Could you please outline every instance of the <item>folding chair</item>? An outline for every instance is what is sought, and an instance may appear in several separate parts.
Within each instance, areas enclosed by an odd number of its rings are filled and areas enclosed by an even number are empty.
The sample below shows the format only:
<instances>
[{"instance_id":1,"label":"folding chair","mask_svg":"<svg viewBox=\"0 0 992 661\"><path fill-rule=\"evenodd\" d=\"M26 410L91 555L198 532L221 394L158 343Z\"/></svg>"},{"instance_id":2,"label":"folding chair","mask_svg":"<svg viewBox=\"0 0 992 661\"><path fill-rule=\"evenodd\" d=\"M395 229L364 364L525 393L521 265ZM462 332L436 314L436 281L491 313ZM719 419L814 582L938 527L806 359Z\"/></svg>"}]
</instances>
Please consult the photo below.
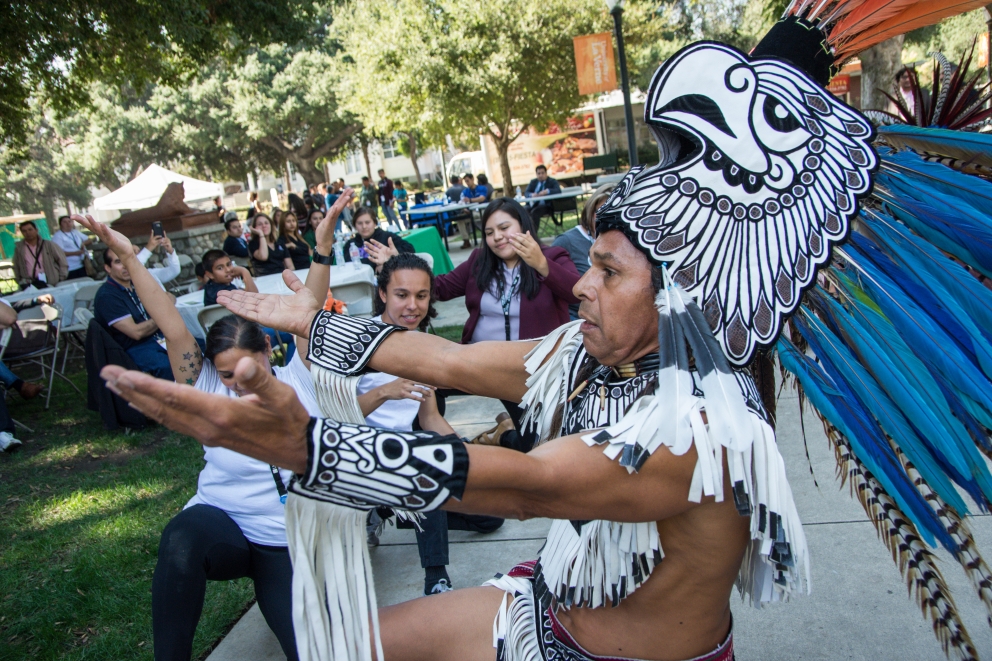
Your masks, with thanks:
<instances>
[{"instance_id":1,"label":"folding chair","mask_svg":"<svg viewBox=\"0 0 992 661\"><path fill-rule=\"evenodd\" d=\"M4 360L12 370L15 365L25 365L30 364L39 366L44 380L46 370L50 371L48 378L48 391L46 397L45 410L48 410L55 376L58 376L74 388L81 395L79 388L61 371L57 370L57 361L62 328L63 310L57 303L50 304L43 304L37 307L24 310L18 313L18 320L45 319L47 323L47 334L44 345L37 349L12 357L6 357L6 343L0 349L0 360ZM47 357L51 355L51 364L47 364ZM4 334L9 343L10 334Z\"/></svg>"},{"instance_id":2,"label":"folding chair","mask_svg":"<svg viewBox=\"0 0 992 661\"><path fill-rule=\"evenodd\" d=\"M372 316L373 310L372 298L375 294L376 288L373 284L366 282L356 282L344 285L338 285L333 288L334 297L347 305L349 316L363 317L367 318Z\"/></svg>"},{"instance_id":3,"label":"folding chair","mask_svg":"<svg viewBox=\"0 0 992 661\"><path fill-rule=\"evenodd\" d=\"M85 353L85 337L89 322L93 317L93 302L98 291L102 287L102 283L94 282L90 285L85 285L76 291L69 325L62 328L62 332L66 338L66 343L61 371L65 371L67 363L71 350L78 349Z\"/></svg>"}]
</instances>

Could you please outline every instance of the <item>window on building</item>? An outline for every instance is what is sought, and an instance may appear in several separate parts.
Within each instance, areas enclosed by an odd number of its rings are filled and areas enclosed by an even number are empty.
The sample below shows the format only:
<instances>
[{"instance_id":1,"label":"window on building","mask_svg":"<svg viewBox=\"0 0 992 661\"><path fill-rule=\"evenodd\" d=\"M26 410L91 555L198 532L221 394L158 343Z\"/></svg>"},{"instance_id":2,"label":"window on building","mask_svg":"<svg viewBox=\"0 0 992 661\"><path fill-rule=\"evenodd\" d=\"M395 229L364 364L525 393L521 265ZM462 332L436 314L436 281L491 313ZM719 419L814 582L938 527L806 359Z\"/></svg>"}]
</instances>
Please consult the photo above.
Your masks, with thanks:
<instances>
[{"instance_id":1,"label":"window on building","mask_svg":"<svg viewBox=\"0 0 992 661\"><path fill-rule=\"evenodd\" d=\"M397 146L396 140L392 138L383 141L382 146L383 155L384 159L393 158L401 155Z\"/></svg>"},{"instance_id":2,"label":"window on building","mask_svg":"<svg viewBox=\"0 0 992 661\"><path fill-rule=\"evenodd\" d=\"M363 158L361 152L357 151L351 151L346 155L345 164L346 174L353 174L361 171L361 165Z\"/></svg>"}]
</instances>

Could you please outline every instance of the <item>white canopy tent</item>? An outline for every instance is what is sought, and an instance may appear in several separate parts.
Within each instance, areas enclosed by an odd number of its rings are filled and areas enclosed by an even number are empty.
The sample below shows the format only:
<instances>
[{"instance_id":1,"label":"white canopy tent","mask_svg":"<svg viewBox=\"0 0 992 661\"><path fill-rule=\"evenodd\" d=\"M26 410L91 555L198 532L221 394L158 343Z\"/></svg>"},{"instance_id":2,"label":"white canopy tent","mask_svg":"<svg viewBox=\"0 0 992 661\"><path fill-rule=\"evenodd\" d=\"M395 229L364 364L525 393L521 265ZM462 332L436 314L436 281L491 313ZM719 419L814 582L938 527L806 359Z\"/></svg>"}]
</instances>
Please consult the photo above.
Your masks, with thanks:
<instances>
[{"instance_id":1,"label":"white canopy tent","mask_svg":"<svg viewBox=\"0 0 992 661\"><path fill-rule=\"evenodd\" d=\"M155 206L170 183L179 182L183 183L185 196L184 201L191 202L211 199L223 195L223 186L218 183L204 181L176 173L155 164L152 164L130 182L109 194L94 200L93 208L100 211L115 210L135 210Z\"/></svg>"}]
</instances>

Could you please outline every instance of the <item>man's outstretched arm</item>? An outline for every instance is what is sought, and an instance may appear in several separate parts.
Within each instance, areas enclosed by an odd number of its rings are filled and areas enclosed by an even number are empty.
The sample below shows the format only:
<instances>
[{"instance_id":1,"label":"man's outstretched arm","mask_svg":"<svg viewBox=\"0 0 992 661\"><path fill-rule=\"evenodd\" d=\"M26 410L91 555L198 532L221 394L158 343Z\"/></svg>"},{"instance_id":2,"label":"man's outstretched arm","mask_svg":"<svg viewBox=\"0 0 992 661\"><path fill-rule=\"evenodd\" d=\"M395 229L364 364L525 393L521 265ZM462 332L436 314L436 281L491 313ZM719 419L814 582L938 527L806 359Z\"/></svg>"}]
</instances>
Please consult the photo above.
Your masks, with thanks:
<instances>
[{"instance_id":1,"label":"man's outstretched arm","mask_svg":"<svg viewBox=\"0 0 992 661\"><path fill-rule=\"evenodd\" d=\"M524 367L524 357L538 341L506 342L482 342L470 345L461 345L427 333L407 332L393 332L378 345L367 366L373 369L404 378L445 388L454 388L468 393L519 402L526 391L527 372ZM284 282L296 293L292 296L253 293L240 290L218 292L217 301L235 314L267 326L308 339L317 314L332 315L319 310L322 305L292 272L283 272ZM334 338L352 340L335 331Z\"/></svg>"},{"instance_id":2,"label":"man's outstretched arm","mask_svg":"<svg viewBox=\"0 0 992 661\"><path fill-rule=\"evenodd\" d=\"M115 366L105 367L102 373L110 388L150 417L207 445L218 445L291 470L301 477L297 493L361 507L382 504L406 506L410 509L431 509L445 497L444 509L517 518L541 516L585 520L646 521L663 519L689 509L688 492L696 462L695 450L676 457L663 446L634 474L607 458L598 446L589 447L576 435L553 441L529 454L498 448L466 445L450 437L379 430L321 420L314 425L292 390L247 358L240 361L234 373L239 385L254 394L243 398L214 396ZM428 478L407 492L398 491L397 479L409 474L411 466Z\"/></svg>"}]
</instances>

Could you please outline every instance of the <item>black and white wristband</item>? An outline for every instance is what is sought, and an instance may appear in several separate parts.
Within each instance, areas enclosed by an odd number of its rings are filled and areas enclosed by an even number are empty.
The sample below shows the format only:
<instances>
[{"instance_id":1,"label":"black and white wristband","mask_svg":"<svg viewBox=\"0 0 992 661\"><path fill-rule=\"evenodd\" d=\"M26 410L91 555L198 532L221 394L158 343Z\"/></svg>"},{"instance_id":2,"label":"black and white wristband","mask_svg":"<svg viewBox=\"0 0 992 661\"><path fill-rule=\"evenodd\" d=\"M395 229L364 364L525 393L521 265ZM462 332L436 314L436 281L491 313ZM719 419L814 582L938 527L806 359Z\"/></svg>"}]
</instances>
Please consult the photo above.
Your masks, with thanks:
<instances>
[{"instance_id":1,"label":"black and white wristband","mask_svg":"<svg viewBox=\"0 0 992 661\"><path fill-rule=\"evenodd\" d=\"M361 318L321 311L315 316L311 325L307 359L314 364L342 376L355 376L361 374L381 342L393 332L402 329L396 326Z\"/></svg>"},{"instance_id":2,"label":"black and white wristband","mask_svg":"<svg viewBox=\"0 0 992 661\"><path fill-rule=\"evenodd\" d=\"M295 476L288 490L299 495L356 509L363 509L383 505L411 511L428 511L437 509L451 497L460 499L465 489L469 463L467 451L462 440L454 436L441 436L428 432L403 432L386 430L368 426L338 423L332 420L311 418L308 430L308 458L306 472Z\"/></svg>"}]
</instances>

